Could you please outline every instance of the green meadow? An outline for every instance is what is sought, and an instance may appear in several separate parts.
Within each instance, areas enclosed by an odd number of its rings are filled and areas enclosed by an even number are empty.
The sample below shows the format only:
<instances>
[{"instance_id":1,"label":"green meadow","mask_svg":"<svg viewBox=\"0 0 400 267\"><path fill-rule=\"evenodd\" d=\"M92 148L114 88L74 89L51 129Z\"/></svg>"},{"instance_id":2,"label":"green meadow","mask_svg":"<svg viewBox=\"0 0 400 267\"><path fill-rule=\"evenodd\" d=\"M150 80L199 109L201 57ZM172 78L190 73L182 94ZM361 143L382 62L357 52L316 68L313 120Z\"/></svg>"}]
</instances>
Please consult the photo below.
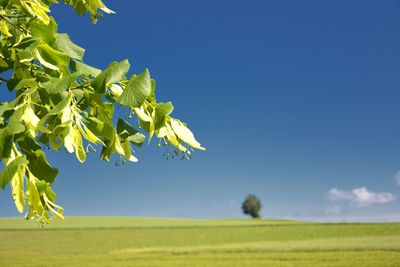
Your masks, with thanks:
<instances>
[{"instance_id":1,"label":"green meadow","mask_svg":"<svg viewBox=\"0 0 400 267\"><path fill-rule=\"evenodd\" d=\"M347 267L366 266L372 267L387 266L400 266L400 223L313 223L279 220L204 220L108 217L67 217L64 222L55 221L41 229L35 222L28 222L18 218L0 218L0 266L170 266L271 266L275 267L298 266L328 266Z\"/></svg>"}]
</instances>

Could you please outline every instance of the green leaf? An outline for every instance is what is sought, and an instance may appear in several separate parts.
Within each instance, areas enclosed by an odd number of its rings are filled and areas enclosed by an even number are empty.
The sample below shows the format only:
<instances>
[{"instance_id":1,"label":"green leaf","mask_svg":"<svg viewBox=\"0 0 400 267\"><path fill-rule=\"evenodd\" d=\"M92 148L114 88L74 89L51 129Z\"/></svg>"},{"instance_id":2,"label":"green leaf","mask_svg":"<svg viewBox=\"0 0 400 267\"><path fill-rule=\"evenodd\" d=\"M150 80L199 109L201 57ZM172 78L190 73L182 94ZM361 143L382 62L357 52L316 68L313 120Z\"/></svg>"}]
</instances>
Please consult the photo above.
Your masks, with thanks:
<instances>
[{"instance_id":1,"label":"green leaf","mask_svg":"<svg viewBox=\"0 0 400 267\"><path fill-rule=\"evenodd\" d=\"M90 130L83 122L79 121L79 123L77 120L76 125L78 128L83 137L90 142L98 144L101 144L105 146L104 142L99 138L91 131Z\"/></svg>"},{"instance_id":2,"label":"green leaf","mask_svg":"<svg viewBox=\"0 0 400 267\"><path fill-rule=\"evenodd\" d=\"M88 65L78 61L72 60L70 62L70 67L73 72L77 72L77 73L85 75L89 75L95 77L101 73L101 70Z\"/></svg>"},{"instance_id":3,"label":"green leaf","mask_svg":"<svg viewBox=\"0 0 400 267\"><path fill-rule=\"evenodd\" d=\"M56 33L56 39L53 45L57 50L61 50L73 59L82 60L85 52L85 50L77 45L71 41L68 35L69 34L60 34Z\"/></svg>"},{"instance_id":4,"label":"green leaf","mask_svg":"<svg viewBox=\"0 0 400 267\"><path fill-rule=\"evenodd\" d=\"M75 151L77 159L82 163L85 162L86 158L86 154L83 148L82 137L80 132L75 126L70 134L72 135L73 144Z\"/></svg>"},{"instance_id":5,"label":"green leaf","mask_svg":"<svg viewBox=\"0 0 400 267\"><path fill-rule=\"evenodd\" d=\"M26 51L30 51L30 52L34 50L38 45L39 44L39 40L35 37L27 37L23 39L20 42L15 45L14 44L14 48L19 49Z\"/></svg>"},{"instance_id":6,"label":"green leaf","mask_svg":"<svg viewBox=\"0 0 400 267\"><path fill-rule=\"evenodd\" d=\"M0 155L2 158L6 158L10 157L12 146L14 139L14 135L23 132L25 129L24 125L18 122L13 121L9 123L6 127L0 130Z\"/></svg>"},{"instance_id":7,"label":"green leaf","mask_svg":"<svg viewBox=\"0 0 400 267\"><path fill-rule=\"evenodd\" d=\"M11 79L7 81L7 86L11 92L13 90L18 90L28 88L37 88L38 84L38 82L33 78L27 78L25 79Z\"/></svg>"},{"instance_id":8,"label":"green leaf","mask_svg":"<svg viewBox=\"0 0 400 267\"><path fill-rule=\"evenodd\" d=\"M102 72L94 79L93 78L92 85L93 87L97 93L104 93L106 90L107 85L111 83L115 83L120 81L124 78L130 67L128 60L124 59L126 60L124 60L120 62L114 62L110 64L107 68L107 69Z\"/></svg>"},{"instance_id":9,"label":"green leaf","mask_svg":"<svg viewBox=\"0 0 400 267\"><path fill-rule=\"evenodd\" d=\"M9 28L6 21L2 20L0 22L0 31L3 36L11 37L13 35L9 32Z\"/></svg>"},{"instance_id":10,"label":"green leaf","mask_svg":"<svg viewBox=\"0 0 400 267\"><path fill-rule=\"evenodd\" d=\"M188 149L184 146L181 143L179 139L172 129L170 125L168 124L166 124L165 131L166 137L170 143L176 147L176 148L185 153L188 153Z\"/></svg>"},{"instance_id":11,"label":"green leaf","mask_svg":"<svg viewBox=\"0 0 400 267\"><path fill-rule=\"evenodd\" d=\"M26 195L28 203L29 208L29 212L27 216L27 218L32 219L35 217L35 214L45 214L43 205L41 201L39 192L36 184L38 183L36 177L35 177L31 174L29 174L29 179L27 179L27 186Z\"/></svg>"},{"instance_id":12,"label":"green leaf","mask_svg":"<svg viewBox=\"0 0 400 267\"><path fill-rule=\"evenodd\" d=\"M38 150L41 150L41 146L32 138L24 135L16 140L18 144L19 147L24 154L28 154Z\"/></svg>"},{"instance_id":13,"label":"green leaf","mask_svg":"<svg viewBox=\"0 0 400 267\"><path fill-rule=\"evenodd\" d=\"M41 146L33 139L27 136L23 136L17 140L19 146L21 150L26 156L29 162L28 167L31 173L35 176L41 180L44 180L52 184L59 172L57 168L52 167L46 158L46 154L41 150Z\"/></svg>"},{"instance_id":14,"label":"green leaf","mask_svg":"<svg viewBox=\"0 0 400 267\"><path fill-rule=\"evenodd\" d=\"M49 183L53 183L55 179L59 172L60 171L56 168L50 165L51 164L47 161L45 153L41 150L38 150L32 153L28 154L27 155L29 162L28 167L29 169L36 177Z\"/></svg>"},{"instance_id":15,"label":"green leaf","mask_svg":"<svg viewBox=\"0 0 400 267\"><path fill-rule=\"evenodd\" d=\"M6 185L10 182L13 177L17 172L20 166L25 165L26 165L30 162L23 156L18 156L20 157L17 157L9 163L8 164L5 168L0 174L0 187L4 189Z\"/></svg>"},{"instance_id":16,"label":"green leaf","mask_svg":"<svg viewBox=\"0 0 400 267\"><path fill-rule=\"evenodd\" d=\"M115 140L115 135L112 139L108 140L105 141L106 146L104 146L102 147L101 156L100 155L101 160L109 161L111 156L115 151L115 144L114 146Z\"/></svg>"},{"instance_id":17,"label":"green leaf","mask_svg":"<svg viewBox=\"0 0 400 267\"><path fill-rule=\"evenodd\" d=\"M49 24L47 25L37 21L33 21L31 25L30 30L31 34L37 38L41 39L43 41L48 44L53 44L56 39L55 38L55 34L57 30L57 25L53 18L51 19Z\"/></svg>"},{"instance_id":18,"label":"green leaf","mask_svg":"<svg viewBox=\"0 0 400 267\"><path fill-rule=\"evenodd\" d=\"M68 67L69 61L69 57L64 53L56 50L51 47L48 44L44 43L40 43L36 50L36 56L39 62L44 66L50 69L58 71L61 69L62 70L66 70Z\"/></svg>"},{"instance_id":19,"label":"green leaf","mask_svg":"<svg viewBox=\"0 0 400 267\"><path fill-rule=\"evenodd\" d=\"M120 104L128 107L135 108L141 106L151 91L151 83L150 74L147 68L143 72L136 77L131 77L123 93L117 100Z\"/></svg>"},{"instance_id":20,"label":"green leaf","mask_svg":"<svg viewBox=\"0 0 400 267\"><path fill-rule=\"evenodd\" d=\"M154 79L151 79L151 91L148 97L147 98L150 103L155 104L156 104L155 91L156 83Z\"/></svg>"},{"instance_id":21,"label":"green leaf","mask_svg":"<svg viewBox=\"0 0 400 267\"><path fill-rule=\"evenodd\" d=\"M52 133L48 135L48 141L50 146L53 150L57 151L62 147L63 143L61 139L61 137L59 140L56 134Z\"/></svg>"},{"instance_id":22,"label":"green leaf","mask_svg":"<svg viewBox=\"0 0 400 267\"><path fill-rule=\"evenodd\" d=\"M41 21L44 25L49 25L50 21L51 21L49 15L48 17L47 13L50 12L48 4L47 5L42 2L42 1L35 0L31 0L29 1L20 1L16 2L18 3L24 8L26 12L30 13L30 15L36 19Z\"/></svg>"},{"instance_id":23,"label":"green leaf","mask_svg":"<svg viewBox=\"0 0 400 267\"><path fill-rule=\"evenodd\" d=\"M58 115L62 113L64 110L64 109L68 108L71 102L71 96L68 96L60 102L49 112L38 122L37 128L44 133L50 133L50 132L46 127L45 129L44 125L49 118L54 115Z\"/></svg>"},{"instance_id":24,"label":"green leaf","mask_svg":"<svg viewBox=\"0 0 400 267\"><path fill-rule=\"evenodd\" d=\"M171 102L167 102L165 103L161 103L157 104L155 111L155 130L159 129L160 128L165 124L165 117L172 113L174 107Z\"/></svg>"},{"instance_id":25,"label":"green leaf","mask_svg":"<svg viewBox=\"0 0 400 267\"><path fill-rule=\"evenodd\" d=\"M10 102L6 102L0 103L0 122L1 124L5 122L9 117L13 113L15 105L18 103L17 99L13 100L15 101Z\"/></svg>"},{"instance_id":26,"label":"green leaf","mask_svg":"<svg viewBox=\"0 0 400 267\"><path fill-rule=\"evenodd\" d=\"M172 129L177 136L183 141L192 147L201 150L205 150L205 148L201 147L201 144L195 139L193 134L183 123L178 120L174 119L171 119L171 125Z\"/></svg>"},{"instance_id":27,"label":"green leaf","mask_svg":"<svg viewBox=\"0 0 400 267\"><path fill-rule=\"evenodd\" d=\"M127 140L140 147L144 143L145 139L145 136L141 133L137 131L134 127L124 120L119 118L117 124L117 132L120 137L124 140Z\"/></svg>"},{"instance_id":28,"label":"green leaf","mask_svg":"<svg viewBox=\"0 0 400 267\"><path fill-rule=\"evenodd\" d=\"M79 0L67 1L65 0L66 3L69 4L73 5L75 12L80 15L84 15L88 11L90 15L93 23L96 23L99 16L99 9L105 13L110 14L114 13L113 11L107 8L101 0Z\"/></svg>"},{"instance_id":29,"label":"green leaf","mask_svg":"<svg viewBox=\"0 0 400 267\"><path fill-rule=\"evenodd\" d=\"M16 206L18 211L21 213L23 212L25 205L24 184L25 169L26 165L19 165L16 172L12 178L11 182L12 188L12 195Z\"/></svg>"},{"instance_id":30,"label":"green leaf","mask_svg":"<svg viewBox=\"0 0 400 267\"><path fill-rule=\"evenodd\" d=\"M0 72L2 72L10 68L12 67L10 66L9 65L4 59L0 58Z\"/></svg>"},{"instance_id":31,"label":"green leaf","mask_svg":"<svg viewBox=\"0 0 400 267\"><path fill-rule=\"evenodd\" d=\"M62 78L50 78L50 80L40 85L50 94L57 94L65 92L71 87L76 80L78 76L78 73L74 73L66 76Z\"/></svg>"},{"instance_id":32,"label":"green leaf","mask_svg":"<svg viewBox=\"0 0 400 267\"><path fill-rule=\"evenodd\" d=\"M112 139L115 133L114 126L99 119L95 117L88 117L87 120L87 126L96 136L103 137L109 140Z\"/></svg>"}]
</instances>

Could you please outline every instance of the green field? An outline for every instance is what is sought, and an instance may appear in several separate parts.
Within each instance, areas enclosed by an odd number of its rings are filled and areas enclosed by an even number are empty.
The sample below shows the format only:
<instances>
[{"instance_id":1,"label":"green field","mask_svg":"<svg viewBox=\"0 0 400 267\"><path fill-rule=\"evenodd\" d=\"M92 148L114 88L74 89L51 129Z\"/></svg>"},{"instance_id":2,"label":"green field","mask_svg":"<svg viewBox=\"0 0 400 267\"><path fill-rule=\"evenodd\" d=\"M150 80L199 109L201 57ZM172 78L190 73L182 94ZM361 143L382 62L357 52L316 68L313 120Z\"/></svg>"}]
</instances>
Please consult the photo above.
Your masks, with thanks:
<instances>
[{"instance_id":1,"label":"green field","mask_svg":"<svg viewBox=\"0 0 400 267\"><path fill-rule=\"evenodd\" d=\"M400 223L388 223L384 224L372 223L359 224L339 223L309 223L279 220L198 220L110 217L69 217L63 222L55 222L41 230L35 223L15 218L0 218L0 266L172 266L270 266L274 267L293 266L346 266L350 267L365 266L375 267L386 266L400 266Z\"/></svg>"}]
</instances>

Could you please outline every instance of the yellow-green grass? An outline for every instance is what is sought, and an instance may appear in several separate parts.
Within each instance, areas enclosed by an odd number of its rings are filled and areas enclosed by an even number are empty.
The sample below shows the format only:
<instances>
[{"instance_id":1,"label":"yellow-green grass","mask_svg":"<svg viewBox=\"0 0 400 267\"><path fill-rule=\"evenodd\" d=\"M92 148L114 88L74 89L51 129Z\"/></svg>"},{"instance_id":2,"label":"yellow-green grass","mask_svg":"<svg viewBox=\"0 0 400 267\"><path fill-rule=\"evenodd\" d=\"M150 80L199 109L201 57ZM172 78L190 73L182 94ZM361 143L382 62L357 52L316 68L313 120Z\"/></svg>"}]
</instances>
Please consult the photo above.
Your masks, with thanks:
<instances>
[{"instance_id":1,"label":"yellow-green grass","mask_svg":"<svg viewBox=\"0 0 400 267\"><path fill-rule=\"evenodd\" d=\"M197 220L117 217L69 217L63 222L54 222L41 230L36 224L13 218L0 218L0 266L172 266L301 266L346 266L350 267L365 266L371 267L388 266L400 266L400 223L368 223L364 224L334 223L308 223L280 220Z\"/></svg>"},{"instance_id":2,"label":"yellow-green grass","mask_svg":"<svg viewBox=\"0 0 400 267\"><path fill-rule=\"evenodd\" d=\"M63 221L55 219L49 224L44 227L46 229L76 229L89 228L93 229L104 228L125 228L174 227L186 227L227 226L235 226L275 224L289 224L298 223L295 221L278 219L270 220L259 219L259 220L227 219L209 220L211 219L187 219L165 218L126 217L75 217L68 217ZM19 218L0 218L0 230L9 229L37 229L41 227L35 221L29 221Z\"/></svg>"}]
</instances>

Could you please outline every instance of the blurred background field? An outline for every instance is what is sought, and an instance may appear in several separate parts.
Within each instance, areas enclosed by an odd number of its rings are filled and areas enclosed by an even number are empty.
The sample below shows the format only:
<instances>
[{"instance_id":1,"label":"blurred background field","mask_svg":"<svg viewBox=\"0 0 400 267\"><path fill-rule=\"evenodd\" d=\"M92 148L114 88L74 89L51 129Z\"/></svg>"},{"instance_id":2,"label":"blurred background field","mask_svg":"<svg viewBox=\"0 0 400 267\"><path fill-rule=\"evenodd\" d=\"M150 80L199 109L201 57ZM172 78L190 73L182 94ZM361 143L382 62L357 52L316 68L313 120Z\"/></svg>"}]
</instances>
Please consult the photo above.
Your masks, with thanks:
<instances>
[{"instance_id":1,"label":"blurred background field","mask_svg":"<svg viewBox=\"0 0 400 267\"><path fill-rule=\"evenodd\" d=\"M230 219L206 220L113 217L67 217L64 223L55 221L43 228L32 222L28 222L18 218L0 218L0 266L275 266L369 266L373 267L384 266L400 266L400 223L316 223L281 220L234 220Z\"/></svg>"}]
</instances>

